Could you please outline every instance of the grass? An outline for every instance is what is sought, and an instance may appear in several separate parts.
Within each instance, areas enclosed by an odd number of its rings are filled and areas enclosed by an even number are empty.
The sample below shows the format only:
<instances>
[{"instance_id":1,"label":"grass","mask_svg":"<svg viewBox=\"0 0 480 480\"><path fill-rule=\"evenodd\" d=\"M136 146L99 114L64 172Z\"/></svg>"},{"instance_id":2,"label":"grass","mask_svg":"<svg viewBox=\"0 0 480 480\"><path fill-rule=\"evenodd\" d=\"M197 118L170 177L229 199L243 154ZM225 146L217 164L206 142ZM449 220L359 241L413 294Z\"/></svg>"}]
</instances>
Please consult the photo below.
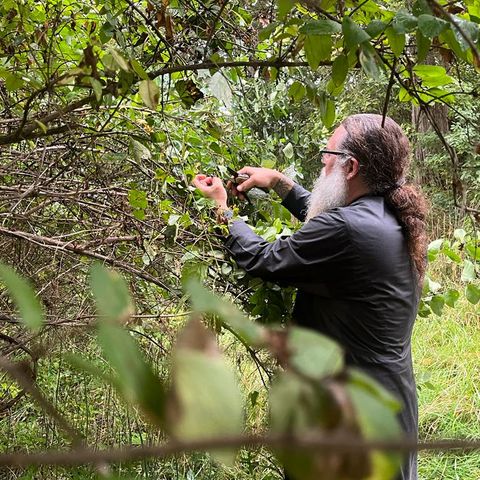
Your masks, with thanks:
<instances>
[{"instance_id":1,"label":"grass","mask_svg":"<svg viewBox=\"0 0 480 480\"><path fill-rule=\"evenodd\" d=\"M480 312L479 305L473 306L462 297L454 309L446 307L441 317L418 318L414 331L412 348L419 392L419 434L421 439L450 438L480 438ZM480 476L480 453L422 453L419 457L419 478L423 480L478 480Z\"/></svg>"}]
</instances>

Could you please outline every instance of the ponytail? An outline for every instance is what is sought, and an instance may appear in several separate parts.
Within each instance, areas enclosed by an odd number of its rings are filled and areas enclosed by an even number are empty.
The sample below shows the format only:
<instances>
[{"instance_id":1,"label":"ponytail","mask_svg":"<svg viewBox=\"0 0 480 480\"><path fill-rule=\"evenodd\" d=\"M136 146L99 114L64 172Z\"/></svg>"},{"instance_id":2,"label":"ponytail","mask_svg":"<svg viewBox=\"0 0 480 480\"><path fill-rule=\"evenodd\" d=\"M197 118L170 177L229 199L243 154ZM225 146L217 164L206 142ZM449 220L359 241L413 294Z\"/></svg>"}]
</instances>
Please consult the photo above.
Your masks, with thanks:
<instances>
[{"instance_id":1,"label":"ponytail","mask_svg":"<svg viewBox=\"0 0 480 480\"><path fill-rule=\"evenodd\" d=\"M410 145L407 138L398 124L387 116L382 126L383 119L381 115L371 114L357 114L349 117L340 124L345 128L347 134L341 142L341 148L347 151L358 160L361 167L360 174L368 187L373 194L384 196L386 204L391 208L404 232L413 269L415 270L420 285L423 280L426 267L426 256L427 240L426 229L427 203L420 189L410 184L405 184L405 177L408 171L410 160Z\"/></svg>"}]
</instances>

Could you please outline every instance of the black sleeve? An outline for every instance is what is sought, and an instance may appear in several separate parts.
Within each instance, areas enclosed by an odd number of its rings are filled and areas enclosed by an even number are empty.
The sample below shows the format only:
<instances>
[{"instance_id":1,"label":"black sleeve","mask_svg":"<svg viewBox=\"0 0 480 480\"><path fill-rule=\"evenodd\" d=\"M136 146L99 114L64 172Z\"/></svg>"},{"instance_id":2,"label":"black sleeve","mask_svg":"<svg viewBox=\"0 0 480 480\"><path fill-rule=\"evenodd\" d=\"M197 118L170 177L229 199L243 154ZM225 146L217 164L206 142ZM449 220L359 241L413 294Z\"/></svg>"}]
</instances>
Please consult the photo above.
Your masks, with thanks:
<instances>
[{"instance_id":1,"label":"black sleeve","mask_svg":"<svg viewBox=\"0 0 480 480\"><path fill-rule=\"evenodd\" d=\"M314 217L292 236L282 237L271 243L266 241L254 233L248 225L242 221L236 221L230 227L230 234L226 241L226 246L241 268L253 275L268 280L288 285L298 286L310 282L327 281L338 269L339 265L344 263L349 243L348 231L340 213L333 211Z\"/></svg>"},{"instance_id":2,"label":"black sleeve","mask_svg":"<svg viewBox=\"0 0 480 480\"><path fill-rule=\"evenodd\" d=\"M310 200L311 193L296 183L282 202L282 205L286 207L295 217L301 221L304 221L307 211L309 198Z\"/></svg>"}]
</instances>

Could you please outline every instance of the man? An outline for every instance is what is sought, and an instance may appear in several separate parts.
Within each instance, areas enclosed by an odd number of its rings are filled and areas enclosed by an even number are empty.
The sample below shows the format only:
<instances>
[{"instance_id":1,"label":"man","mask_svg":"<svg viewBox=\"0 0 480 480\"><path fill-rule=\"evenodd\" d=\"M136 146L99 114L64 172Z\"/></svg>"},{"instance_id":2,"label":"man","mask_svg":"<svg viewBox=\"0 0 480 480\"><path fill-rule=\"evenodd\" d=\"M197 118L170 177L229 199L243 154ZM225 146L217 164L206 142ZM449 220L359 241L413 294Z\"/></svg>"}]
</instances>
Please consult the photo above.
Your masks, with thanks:
<instances>
[{"instance_id":1,"label":"man","mask_svg":"<svg viewBox=\"0 0 480 480\"><path fill-rule=\"evenodd\" d=\"M227 246L239 265L250 273L265 279L299 287L293 317L298 324L314 329L336 340L345 349L347 364L359 367L375 378L401 400L404 407L399 416L404 431L411 436L417 435L417 403L411 356L411 335L425 269L426 238L425 229L426 205L422 194L404 180L409 164L410 151L409 142L400 127L388 116L383 125L381 115L361 114L349 117L336 129L322 153L323 170L311 194L280 173L270 169L246 167L239 171L250 177L236 188L240 194L253 187L273 188L283 200L283 205L306 224L294 234L269 243L258 236L242 221L230 221ZM232 216L227 206L227 194L220 179L198 175L193 182L204 194L216 201L220 217L226 221ZM416 479L416 454L411 454L398 478L411 480Z\"/></svg>"}]
</instances>

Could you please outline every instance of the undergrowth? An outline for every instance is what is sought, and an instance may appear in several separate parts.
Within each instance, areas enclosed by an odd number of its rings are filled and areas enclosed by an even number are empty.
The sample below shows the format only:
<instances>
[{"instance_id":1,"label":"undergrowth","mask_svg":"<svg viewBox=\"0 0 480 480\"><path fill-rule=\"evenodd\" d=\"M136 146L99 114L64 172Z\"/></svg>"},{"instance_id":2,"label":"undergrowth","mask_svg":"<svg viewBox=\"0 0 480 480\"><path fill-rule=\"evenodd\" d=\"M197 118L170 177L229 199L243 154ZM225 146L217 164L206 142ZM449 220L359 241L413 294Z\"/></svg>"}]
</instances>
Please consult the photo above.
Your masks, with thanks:
<instances>
[{"instance_id":1,"label":"undergrowth","mask_svg":"<svg viewBox=\"0 0 480 480\"><path fill-rule=\"evenodd\" d=\"M413 339L413 354L418 386L420 419L419 434L421 439L456 438L480 438L480 352L479 305L474 306L461 297L455 308L445 307L443 315L417 319ZM87 438L89 445L99 448L106 448L129 444L151 444L162 440L162 436L145 424L136 412L125 407L110 388L85 374L74 371L64 359L64 353L75 351L96 360L101 367L102 360L88 331L72 329L68 334L63 330L51 331L48 355L40 361L38 381L44 391ZM272 480L281 478L281 469L266 451L249 451L241 450L236 468L227 470L214 465L205 454L176 457L164 460L152 460L116 466L111 471L133 478L178 479L245 479ZM31 452L46 449L68 449L68 443L49 418L26 397L0 419L0 443L3 452L22 449ZM247 425L254 431L260 431L265 421L266 397L260 374L247 352L226 332L220 340L231 361L236 367L247 405ZM419 478L423 480L478 480L480 476L480 453L423 453L419 454ZM134 334L157 369L165 376L167 364L164 349L170 350L174 331L185 321L179 318L165 328L153 323L134 326ZM89 467L70 469L44 467L40 469L22 470L0 469L0 479L83 479L96 477L95 470ZM2 388L14 388L12 384L3 379Z\"/></svg>"}]
</instances>

